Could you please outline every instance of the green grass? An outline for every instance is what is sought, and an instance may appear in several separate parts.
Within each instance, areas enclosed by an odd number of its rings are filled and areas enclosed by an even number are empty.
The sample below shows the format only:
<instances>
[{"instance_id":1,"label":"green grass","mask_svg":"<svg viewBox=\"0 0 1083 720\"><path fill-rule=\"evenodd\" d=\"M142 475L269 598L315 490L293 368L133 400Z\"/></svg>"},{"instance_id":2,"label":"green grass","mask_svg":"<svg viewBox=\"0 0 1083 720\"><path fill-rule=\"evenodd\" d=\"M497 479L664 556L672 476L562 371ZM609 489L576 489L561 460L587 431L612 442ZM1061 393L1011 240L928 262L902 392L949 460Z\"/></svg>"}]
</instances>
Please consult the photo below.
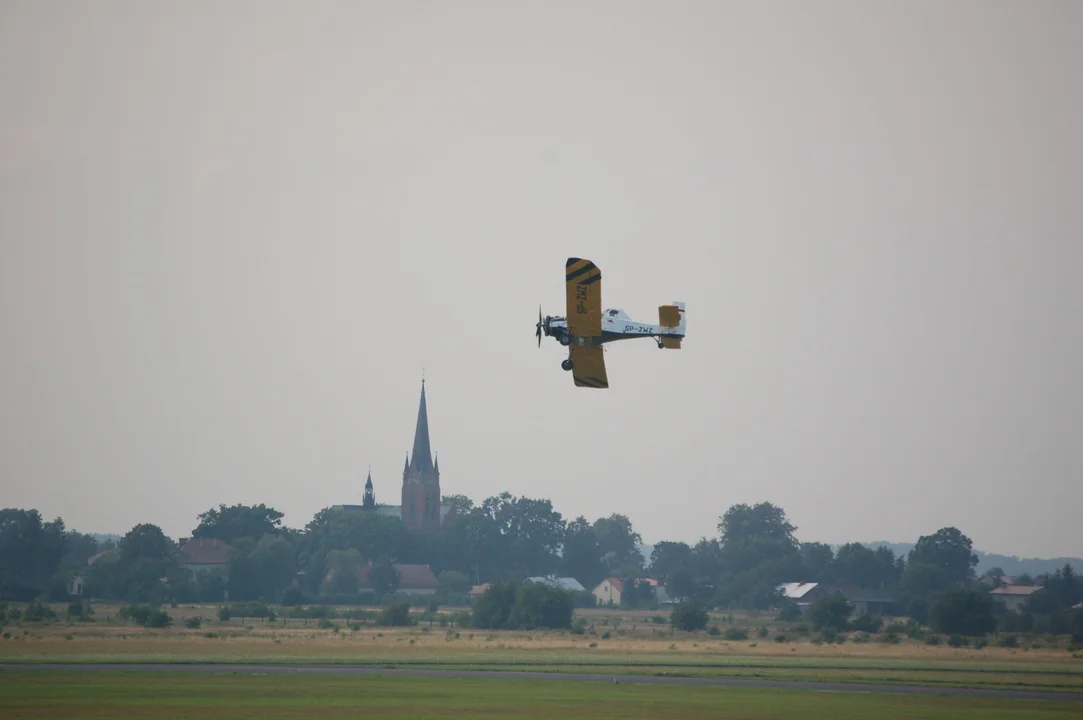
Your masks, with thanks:
<instances>
[{"instance_id":1,"label":"green grass","mask_svg":"<svg viewBox=\"0 0 1083 720\"><path fill-rule=\"evenodd\" d=\"M399 718L576 718L631 720L662 717L796 720L890 718L1050 719L1079 717L1081 704L1019 700L822 692L796 690L640 685L582 682L353 676L213 675L202 673L11 671L0 674L0 707L6 720L33 718L176 718L180 717L285 720L316 717L325 720L362 717Z\"/></svg>"}]
</instances>

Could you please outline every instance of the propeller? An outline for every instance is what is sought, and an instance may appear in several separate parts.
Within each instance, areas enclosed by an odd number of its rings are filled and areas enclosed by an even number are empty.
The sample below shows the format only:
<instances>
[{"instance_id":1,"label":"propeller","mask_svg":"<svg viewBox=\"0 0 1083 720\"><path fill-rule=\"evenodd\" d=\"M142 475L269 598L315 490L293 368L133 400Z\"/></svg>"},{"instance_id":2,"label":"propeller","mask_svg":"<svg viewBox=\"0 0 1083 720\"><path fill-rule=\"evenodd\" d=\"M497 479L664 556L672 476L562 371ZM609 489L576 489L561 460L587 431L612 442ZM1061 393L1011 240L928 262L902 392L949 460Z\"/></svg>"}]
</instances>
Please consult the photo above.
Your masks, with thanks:
<instances>
[{"instance_id":1,"label":"propeller","mask_svg":"<svg viewBox=\"0 0 1083 720\"><path fill-rule=\"evenodd\" d=\"M541 307L539 304L539 314L538 321L536 329L536 334L538 342L539 349L541 344L542 330L542 316Z\"/></svg>"}]
</instances>

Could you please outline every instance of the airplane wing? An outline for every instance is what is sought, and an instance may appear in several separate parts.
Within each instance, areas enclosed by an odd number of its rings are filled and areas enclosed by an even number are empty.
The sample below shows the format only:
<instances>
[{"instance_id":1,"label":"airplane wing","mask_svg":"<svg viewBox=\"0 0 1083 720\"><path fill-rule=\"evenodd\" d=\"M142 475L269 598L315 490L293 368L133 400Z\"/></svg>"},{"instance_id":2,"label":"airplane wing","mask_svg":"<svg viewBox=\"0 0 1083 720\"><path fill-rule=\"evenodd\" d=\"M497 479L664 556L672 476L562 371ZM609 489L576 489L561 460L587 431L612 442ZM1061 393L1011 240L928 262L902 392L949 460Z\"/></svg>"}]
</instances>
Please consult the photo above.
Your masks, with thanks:
<instances>
[{"instance_id":1,"label":"airplane wing","mask_svg":"<svg viewBox=\"0 0 1083 720\"><path fill-rule=\"evenodd\" d=\"M567 318L568 331L572 336L572 344L582 347L596 344L595 338L600 340L602 315L601 300L601 270L590 260L576 258L568 258L566 268Z\"/></svg>"},{"instance_id":2,"label":"airplane wing","mask_svg":"<svg viewBox=\"0 0 1083 720\"><path fill-rule=\"evenodd\" d=\"M572 373L576 387L585 387L601 389L609 388L604 359L602 346L586 347L578 347L573 344L570 348L570 358L572 362Z\"/></svg>"}]
</instances>

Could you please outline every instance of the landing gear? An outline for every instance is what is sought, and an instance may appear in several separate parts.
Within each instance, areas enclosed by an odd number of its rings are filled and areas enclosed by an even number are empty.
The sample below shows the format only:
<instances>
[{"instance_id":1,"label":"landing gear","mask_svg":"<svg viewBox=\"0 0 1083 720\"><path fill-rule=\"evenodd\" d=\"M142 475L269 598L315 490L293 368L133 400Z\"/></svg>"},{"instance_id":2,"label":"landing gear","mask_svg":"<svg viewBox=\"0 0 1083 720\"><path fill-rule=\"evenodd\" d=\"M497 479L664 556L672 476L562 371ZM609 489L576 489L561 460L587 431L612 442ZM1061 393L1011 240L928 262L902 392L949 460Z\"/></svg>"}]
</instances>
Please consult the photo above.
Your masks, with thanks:
<instances>
[{"instance_id":1,"label":"landing gear","mask_svg":"<svg viewBox=\"0 0 1083 720\"><path fill-rule=\"evenodd\" d=\"M568 347L571 343L571 336L566 333L561 335L559 339L559 343L563 346Z\"/></svg>"},{"instance_id":2,"label":"landing gear","mask_svg":"<svg viewBox=\"0 0 1083 720\"><path fill-rule=\"evenodd\" d=\"M573 365L570 357L562 361L561 366L563 370L568 371L572 370Z\"/></svg>"},{"instance_id":3,"label":"landing gear","mask_svg":"<svg viewBox=\"0 0 1083 720\"><path fill-rule=\"evenodd\" d=\"M664 349L664 345L662 341L660 339L656 338L657 346L660 349Z\"/></svg>"}]
</instances>

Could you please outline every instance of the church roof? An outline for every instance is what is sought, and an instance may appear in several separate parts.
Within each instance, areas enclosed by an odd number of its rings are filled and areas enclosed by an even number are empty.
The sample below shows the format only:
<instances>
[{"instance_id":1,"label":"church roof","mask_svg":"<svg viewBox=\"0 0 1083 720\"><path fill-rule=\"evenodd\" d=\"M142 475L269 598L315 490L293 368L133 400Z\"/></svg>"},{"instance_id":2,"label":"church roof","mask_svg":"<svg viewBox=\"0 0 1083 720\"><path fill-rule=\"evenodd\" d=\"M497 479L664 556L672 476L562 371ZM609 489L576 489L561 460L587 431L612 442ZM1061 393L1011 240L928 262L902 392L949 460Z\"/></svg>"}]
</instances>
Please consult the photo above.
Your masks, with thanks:
<instances>
[{"instance_id":1,"label":"church roof","mask_svg":"<svg viewBox=\"0 0 1083 720\"><path fill-rule=\"evenodd\" d=\"M424 379L422 381L421 394L413 447L408 470L418 473L434 470L430 446Z\"/></svg>"}]
</instances>

